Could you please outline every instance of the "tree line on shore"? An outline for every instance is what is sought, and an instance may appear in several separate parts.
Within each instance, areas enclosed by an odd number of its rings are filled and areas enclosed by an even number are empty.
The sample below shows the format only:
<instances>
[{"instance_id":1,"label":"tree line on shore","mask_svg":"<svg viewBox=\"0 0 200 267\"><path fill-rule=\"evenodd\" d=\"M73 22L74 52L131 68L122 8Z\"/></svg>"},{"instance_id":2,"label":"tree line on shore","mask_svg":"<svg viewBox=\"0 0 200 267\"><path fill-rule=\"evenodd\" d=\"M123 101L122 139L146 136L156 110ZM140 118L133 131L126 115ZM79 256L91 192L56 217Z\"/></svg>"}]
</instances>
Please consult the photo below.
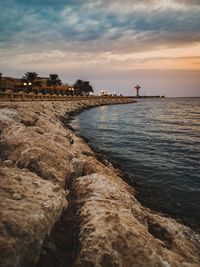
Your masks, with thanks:
<instances>
[{"instance_id":1,"label":"tree line on shore","mask_svg":"<svg viewBox=\"0 0 200 267\"><path fill-rule=\"evenodd\" d=\"M22 78L21 81L26 87L27 92L31 92L35 87L40 88L44 87L43 86L42 80L38 75L36 72L26 72ZM71 92L72 91L73 91L72 94L79 95L89 95L90 92L93 92L93 88L89 81L86 81L79 79L73 84ZM50 74L48 79L46 81L46 86L49 87L53 87L53 91L56 92L58 86L58 90L60 85L62 85L62 82L58 75L59 74Z\"/></svg>"}]
</instances>

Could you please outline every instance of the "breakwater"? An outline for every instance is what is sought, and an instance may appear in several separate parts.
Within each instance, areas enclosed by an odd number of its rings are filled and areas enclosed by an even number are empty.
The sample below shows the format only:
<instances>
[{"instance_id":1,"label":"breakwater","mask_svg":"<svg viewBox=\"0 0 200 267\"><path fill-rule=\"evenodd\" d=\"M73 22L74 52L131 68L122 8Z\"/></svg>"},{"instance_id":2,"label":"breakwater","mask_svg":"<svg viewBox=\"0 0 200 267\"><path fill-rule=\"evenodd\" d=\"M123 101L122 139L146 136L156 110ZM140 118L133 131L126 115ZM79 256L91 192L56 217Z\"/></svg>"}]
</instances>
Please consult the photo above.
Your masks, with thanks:
<instances>
[{"instance_id":1,"label":"breakwater","mask_svg":"<svg viewBox=\"0 0 200 267\"><path fill-rule=\"evenodd\" d=\"M91 99L95 100L102 99L124 99L128 98L129 100L127 101L130 101L131 97L113 96L98 96L92 95L88 96L72 95L50 94L44 94L42 93L36 94L32 92L31 93L27 93L23 91L21 91L17 93L15 93L11 90L7 90L6 92L1 92L0 90L0 101L5 102L21 102L40 101L69 101L86 100Z\"/></svg>"},{"instance_id":2,"label":"breakwater","mask_svg":"<svg viewBox=\"0 0 200 267\"><path fill-rule=\"evenodd\" d=\"M97 160L95 154L84 141L68 128L65 122L69 119L69 114L100 105L133 103L133 99L124 98L116 99L104 99L98 98L64 102L40 102L0 103L0 172L1 176L0 185L1 238L0 243L0 266L35 266L33 265L44 266L46 262L63 266L197 266L200 262L199 247L200 249L199 236L193 230L171 219L155 213L143 207L136 199L134 189L123 181L120 176L120 172L108 162L104 164Z\"/></svg>"}]
</instances>

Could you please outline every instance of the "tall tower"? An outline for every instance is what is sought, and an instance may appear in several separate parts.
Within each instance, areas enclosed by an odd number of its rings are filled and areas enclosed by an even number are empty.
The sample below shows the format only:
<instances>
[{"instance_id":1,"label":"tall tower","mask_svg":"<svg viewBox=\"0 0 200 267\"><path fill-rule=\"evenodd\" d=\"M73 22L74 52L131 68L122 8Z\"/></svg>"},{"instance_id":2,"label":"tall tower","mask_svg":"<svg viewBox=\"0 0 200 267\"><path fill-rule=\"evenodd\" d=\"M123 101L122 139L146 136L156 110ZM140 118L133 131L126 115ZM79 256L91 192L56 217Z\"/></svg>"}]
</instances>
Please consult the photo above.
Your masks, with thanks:
<instances>
[{"instance_id":1,"label":"tall tower","mask_svg":"<svg viewBox=\"0 0 200 267\"><path fill-rule=\"evenodd\" d=\"M139 92L139 91L141 87L137 84L135 87L136 91L136 97L140 97Z\"/></svg>"}]
</instances>

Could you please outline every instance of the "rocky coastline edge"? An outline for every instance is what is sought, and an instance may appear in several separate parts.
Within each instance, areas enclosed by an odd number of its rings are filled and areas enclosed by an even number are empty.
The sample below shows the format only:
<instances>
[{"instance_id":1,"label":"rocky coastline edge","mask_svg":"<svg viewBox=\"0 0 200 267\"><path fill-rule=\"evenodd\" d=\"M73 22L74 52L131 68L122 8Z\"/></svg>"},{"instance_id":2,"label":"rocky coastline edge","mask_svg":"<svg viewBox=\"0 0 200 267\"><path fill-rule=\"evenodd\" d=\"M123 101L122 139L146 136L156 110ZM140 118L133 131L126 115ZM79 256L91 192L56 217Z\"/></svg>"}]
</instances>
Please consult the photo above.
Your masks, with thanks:
<instances>
[{"instance_id":1,"label":"rocky coastline edge","mask_svg":"<svg viewBox=\"0 0 200 267\"><path fill-rule=\"evenodd\" d=\"M142 206L135 197L134 189L121 179L119 171L110 164L104 164L97 159L93 150L67 126L66 122L72 114L79 112L85 109L101 105L131 103L135 101L131 98L111 99L102 98L92 99L79 100L60 102L38 102L0 103L0 230L0 266L8 267L43 266L74 266L78 267L109 266L200 266L200 237L195 231L170 218L154 212Z\"/></svg>"}]
</instances>

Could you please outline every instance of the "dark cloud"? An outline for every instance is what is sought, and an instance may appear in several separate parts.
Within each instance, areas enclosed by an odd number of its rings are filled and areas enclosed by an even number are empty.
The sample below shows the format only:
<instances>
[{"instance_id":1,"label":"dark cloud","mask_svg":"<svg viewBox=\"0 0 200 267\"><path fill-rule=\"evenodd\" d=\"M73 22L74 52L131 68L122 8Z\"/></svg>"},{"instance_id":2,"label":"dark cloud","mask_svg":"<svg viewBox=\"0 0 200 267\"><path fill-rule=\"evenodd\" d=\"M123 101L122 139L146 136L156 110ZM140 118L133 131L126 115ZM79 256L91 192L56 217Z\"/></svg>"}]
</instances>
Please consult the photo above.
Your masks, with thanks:
<instances>
[{"instance_id":1,"label":"dark cloud","mask_svg":"<svg viewBox=\"0 0 200 267\"><path fill-rule=\"evenodd\" d=\"M118 0L112 1L100 0L102 1L61 0L57 1L49 0L45 0L41 1L37 0L28 1L24 0L4 0L1 2L0 27L0 48L5 49L12 47L21 51L30 50L30 51L58 49L64 51L124 51L134 51L151 48L162 45L171 46L200 41L200 33L199 29L200 21L200 8L192 6L200 1L174 0L174 3L182 3L187 4L187 8L161 5L161 1L156 0L140 1L127 0L122 2Z\"/></svg>"}]
</instances>

